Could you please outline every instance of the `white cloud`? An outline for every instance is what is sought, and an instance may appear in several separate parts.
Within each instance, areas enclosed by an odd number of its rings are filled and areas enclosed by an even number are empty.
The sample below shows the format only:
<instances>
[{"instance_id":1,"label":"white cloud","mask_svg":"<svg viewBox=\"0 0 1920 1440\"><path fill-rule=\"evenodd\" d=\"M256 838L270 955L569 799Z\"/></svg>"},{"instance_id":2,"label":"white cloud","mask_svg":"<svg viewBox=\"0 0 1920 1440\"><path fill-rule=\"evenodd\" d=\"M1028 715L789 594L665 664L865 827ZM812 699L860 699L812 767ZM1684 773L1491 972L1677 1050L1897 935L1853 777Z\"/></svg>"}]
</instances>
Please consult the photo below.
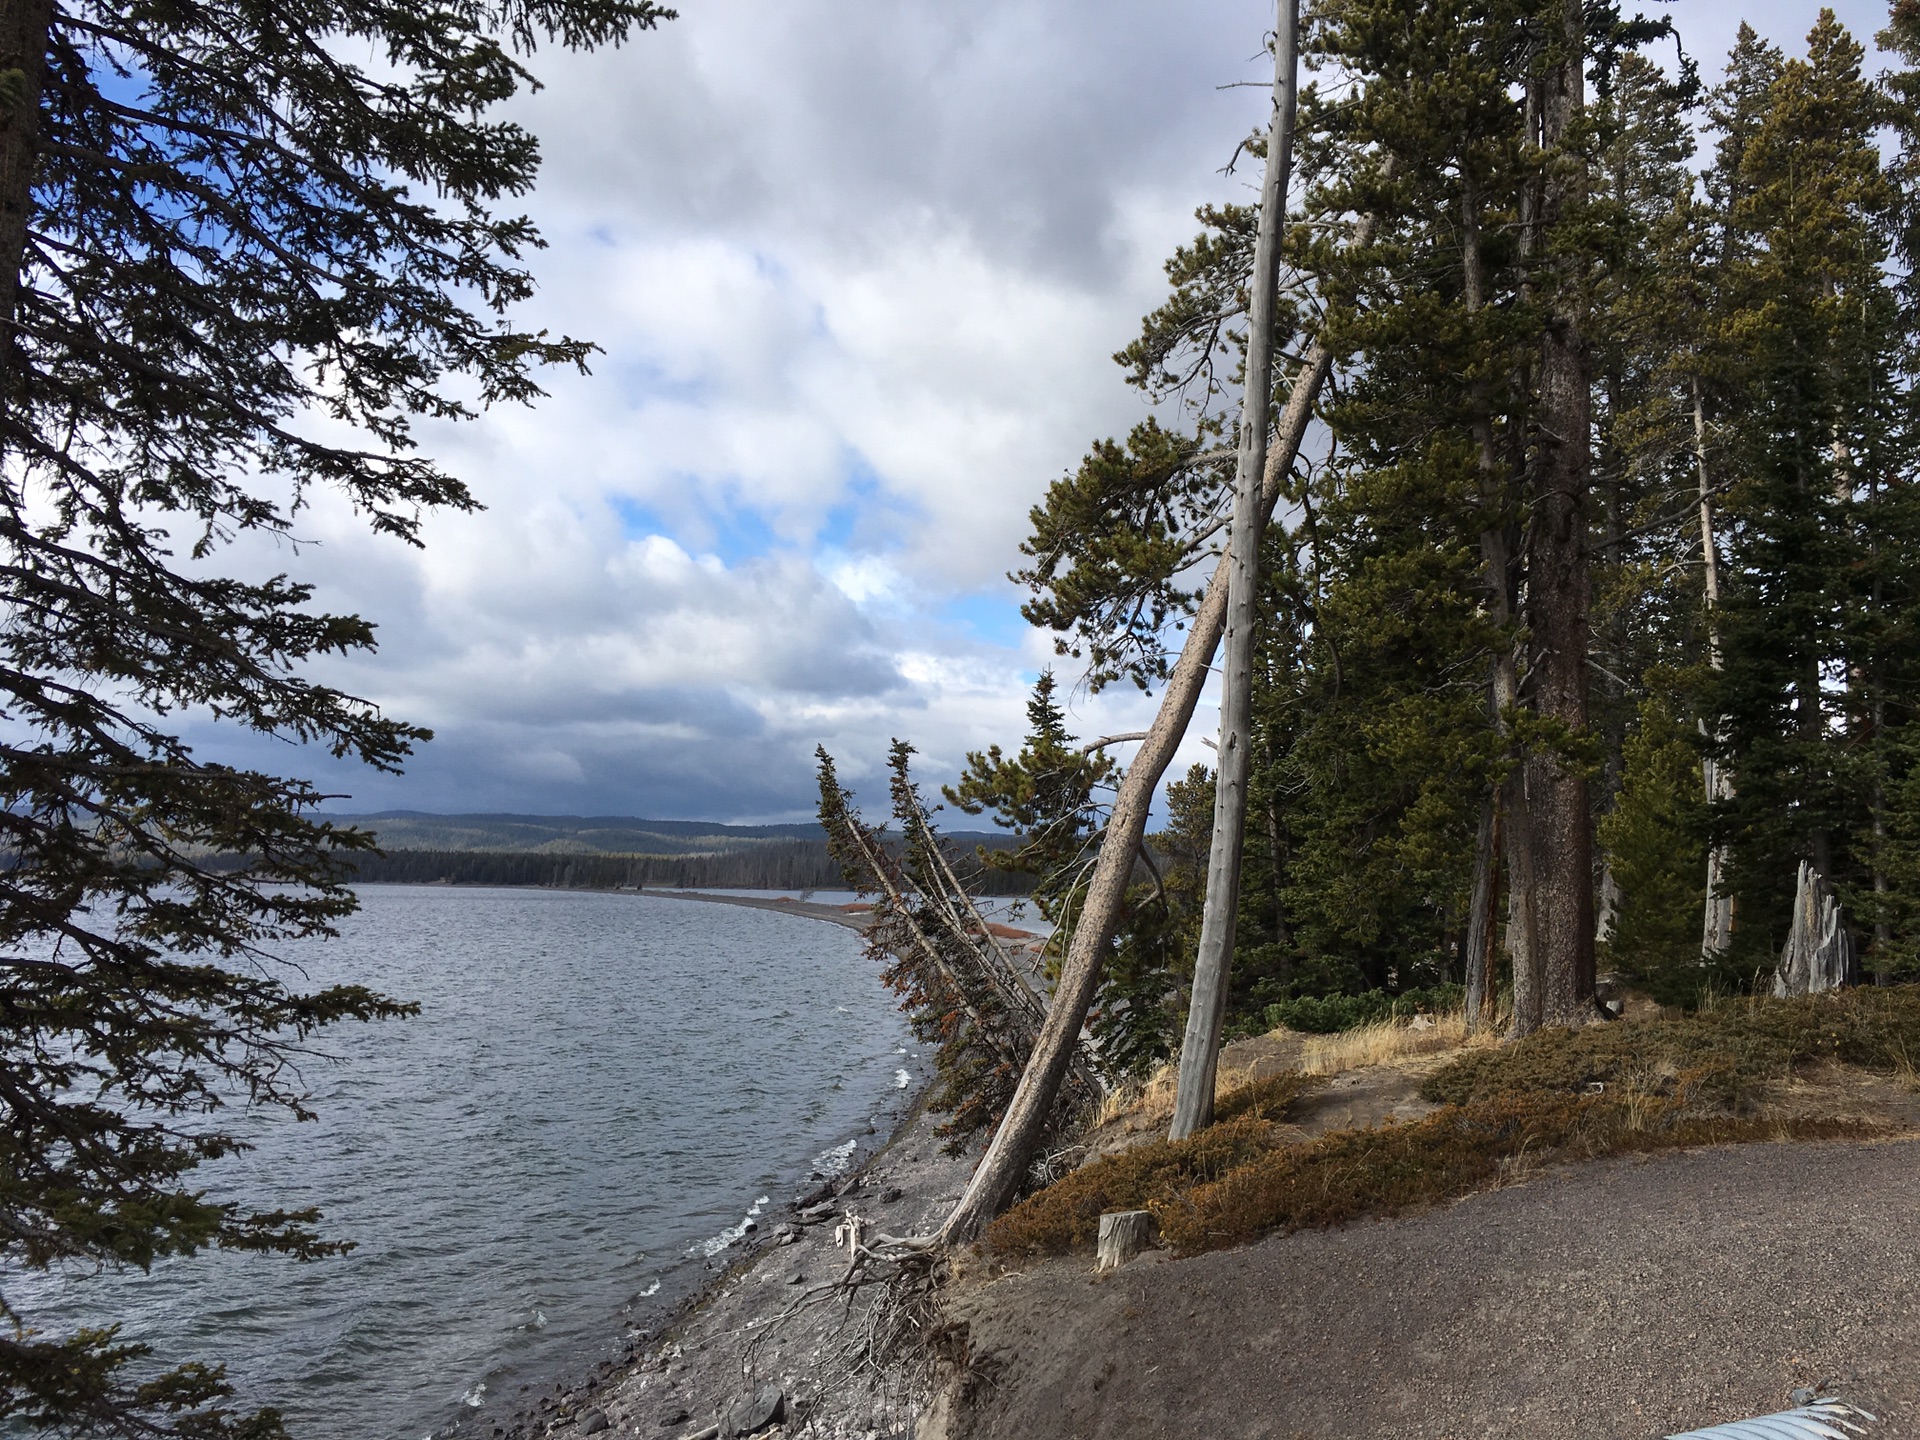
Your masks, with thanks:
<instances>
[{"instance_id":1,"label":"white cloud","mask_svg":"<svg viewBox=\"0 0 1920 1440\"><path fill-rule=\"evenodd\" d=\"M370 539L344 507L322 503L301 526L320 545L297 560L328 602L381 623L381 655L332 667L329 675L440 733L400 783L319 765L356 804L769 819L808 811L813 744L827 742L857 784L874 773L890 735L914 739L937 781L971 748L1018 739L1028 678L1051 658L1044 638L1019 632L1009 583L1029 508L1096 436L1125 431L1140 409L1109 359L1159 294L1161 257L1190 234L1196 204L1243 193L1245 180L1216 173L1266 104L1261 90L1217 87L1262 75L1269 7L1253 0L912 3L904 0L703 0L666 28L612 53L535 57L548 87L517 110L543 137L542 187L526 202L552 244L533 258L543 288L522 319L599 342L593 377L552 375L547 402L423 436L489 507L482 515L433 517L421 552ZM1131 692L1076 700L1077 723L1086 734L1141 728L1153 707ZM219 739L234 755L292 769L311 757ZM1784 34L1803 33L1813 14L1778 4ZM1190 739L1179 767L1208 754Z\"/></svg>"}]
</instances>

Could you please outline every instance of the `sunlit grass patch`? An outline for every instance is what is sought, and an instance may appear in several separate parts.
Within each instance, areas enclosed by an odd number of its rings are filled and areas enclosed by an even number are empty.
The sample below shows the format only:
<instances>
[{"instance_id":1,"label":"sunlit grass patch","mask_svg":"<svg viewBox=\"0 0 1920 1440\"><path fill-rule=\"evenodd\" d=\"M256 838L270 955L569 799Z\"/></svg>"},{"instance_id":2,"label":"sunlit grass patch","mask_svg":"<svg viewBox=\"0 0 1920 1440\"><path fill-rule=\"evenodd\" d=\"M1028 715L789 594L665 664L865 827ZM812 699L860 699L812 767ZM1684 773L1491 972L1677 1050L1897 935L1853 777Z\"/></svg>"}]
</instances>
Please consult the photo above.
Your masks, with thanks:
<instances>
[{"instance_id":1,"label":"sunlit grass patch","mask_svg":"<svg viewBox=\"0 0 1920 1440\"><path fill-rule=\"evenodd\" d=\"M1378 1021L1343 1031L1308 1037L1304 1044L1302 1067L1309 1074L1332 1076L1352 1070L1441 1052L1468 1044L1466 1013L1457 1010L1420 1017L1426 1024L1392 1019Z\"/></svg>"}]
</instances>

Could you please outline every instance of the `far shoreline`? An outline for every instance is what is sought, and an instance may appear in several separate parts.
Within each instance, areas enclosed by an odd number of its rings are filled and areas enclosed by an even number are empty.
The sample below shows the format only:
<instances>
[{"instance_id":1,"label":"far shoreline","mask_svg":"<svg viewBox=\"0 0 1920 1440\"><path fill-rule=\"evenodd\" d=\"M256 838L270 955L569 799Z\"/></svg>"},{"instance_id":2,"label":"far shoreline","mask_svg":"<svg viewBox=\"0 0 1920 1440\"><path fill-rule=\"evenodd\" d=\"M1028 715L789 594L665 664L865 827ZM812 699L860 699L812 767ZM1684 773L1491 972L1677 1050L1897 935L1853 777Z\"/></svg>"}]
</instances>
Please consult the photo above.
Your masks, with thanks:
<instances>
[{"instance_id":1,"label":"far shoreline","mask_svg":"<svg viewBox=\"0 0 1920 1440\"><path fill-rule=\"evenodd\" d=\"M349 889L364 886L427 889L519 890L546 893L593 893L720 903L767 910L836 924L864 933L871 923L870 908L853 908L825 904L784 896L746 896L699 890L678 890L655 887L603 886L556 886L390 880L348 881Z\"/></svg>"}]
</instances>

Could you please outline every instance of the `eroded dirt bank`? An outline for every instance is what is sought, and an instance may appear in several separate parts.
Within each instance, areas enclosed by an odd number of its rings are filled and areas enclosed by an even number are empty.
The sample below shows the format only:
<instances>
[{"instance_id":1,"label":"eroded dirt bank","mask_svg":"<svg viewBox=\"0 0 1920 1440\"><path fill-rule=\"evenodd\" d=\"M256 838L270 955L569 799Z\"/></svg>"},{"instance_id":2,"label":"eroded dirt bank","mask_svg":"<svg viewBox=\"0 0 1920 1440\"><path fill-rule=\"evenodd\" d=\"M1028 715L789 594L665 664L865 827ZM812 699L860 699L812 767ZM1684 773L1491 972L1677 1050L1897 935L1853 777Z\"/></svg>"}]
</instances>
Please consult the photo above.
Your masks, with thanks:
<instances>
[{"instance_id":1,"label":"eroded dirt bank","mask_svg":"<svg viewBox=\"0 0 1920 1440\"><path fill-rule=\"evenodd\" d=\"M1784 1408L1794 1388L1823 1385L1883 1417L1879 1435L1920 1436L1920 1141L1865 1144L1761 1144L1587 1164L1410 1217L1287 1236L1183 1261L1152 1254L1100 1279L1082 1256L964 1285L956 1298L981 1375L947 1427L954 1440L1121 1440L1214 1434L1246 1440L1476 1440L1495 1433L1537 1440L1638 1440Z\"/></svg>"}]
</instances>

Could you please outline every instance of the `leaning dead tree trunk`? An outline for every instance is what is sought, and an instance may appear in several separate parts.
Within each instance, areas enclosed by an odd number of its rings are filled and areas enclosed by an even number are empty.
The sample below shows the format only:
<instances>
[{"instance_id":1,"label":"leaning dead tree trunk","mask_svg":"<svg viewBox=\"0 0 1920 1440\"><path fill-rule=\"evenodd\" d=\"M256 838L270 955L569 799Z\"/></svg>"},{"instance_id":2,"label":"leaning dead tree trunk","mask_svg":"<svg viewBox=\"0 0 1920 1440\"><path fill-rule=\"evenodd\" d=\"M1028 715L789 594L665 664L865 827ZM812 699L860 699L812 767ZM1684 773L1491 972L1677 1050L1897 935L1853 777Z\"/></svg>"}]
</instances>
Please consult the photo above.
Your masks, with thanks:
<instances>
[{"instance_id":1,"label":"leaning dead tree trunk","mask_svg":"<svg viewBox=\"0 0 1920 1440\"><path fill-rule=\"evenodd\" d=\"M1858 957L1842 908L1829 891L1824 876L1808 862L1802 860L1798 870L1794 910L1789 935L1778 964L1773 990L1776 997L1820 993L1857 984L1860 976Z\"/></svg>"},{"instance_id":2,"label":"leaning dead tree trunk","mask_svg":"<svg viewBox=\"0 0 1920 1440\"><path fill-rule=\"evenodd\" d=\"M1261 504L1268 438L1276 296L1293 138L1297 63L1297 0L1280 0L1275 43L1274 112L1270 123L1251 291L1245 378L1229 546L1223 682L1214 814L1201 933L1169 1138L1182 1139L1211 1123L1215 1080L1235 938L1250 766L1254 649L1266 509Z\"/></svg>"},{"instance_id":3,"label":"leaning dead tree trunk","mask_svg":"<svg viewBox=\"0 0 1920 1440\"><path fill-rule=\"evenodd\" d=\"M1166 684L1156 718L1122 777L1044 1025L1008 1110L967 1189L943 1225L938 1239L949 1244L969 1241L1010 1202L1026 1176L1059 1085L1075 1052L1114 932L1156 788L1185 733L1213 659L1225 621L1230 557L1221 557L1190 626L1187 641ZM1331 351L1317 338L1303 357L1269 451L1261 492L1262 514L1270 514L1294 461L1331 365ZM1361 248L1371 243L1377 220L1369 214L1357 222L1352 243Z\"/></svg>"}]
</instances>

